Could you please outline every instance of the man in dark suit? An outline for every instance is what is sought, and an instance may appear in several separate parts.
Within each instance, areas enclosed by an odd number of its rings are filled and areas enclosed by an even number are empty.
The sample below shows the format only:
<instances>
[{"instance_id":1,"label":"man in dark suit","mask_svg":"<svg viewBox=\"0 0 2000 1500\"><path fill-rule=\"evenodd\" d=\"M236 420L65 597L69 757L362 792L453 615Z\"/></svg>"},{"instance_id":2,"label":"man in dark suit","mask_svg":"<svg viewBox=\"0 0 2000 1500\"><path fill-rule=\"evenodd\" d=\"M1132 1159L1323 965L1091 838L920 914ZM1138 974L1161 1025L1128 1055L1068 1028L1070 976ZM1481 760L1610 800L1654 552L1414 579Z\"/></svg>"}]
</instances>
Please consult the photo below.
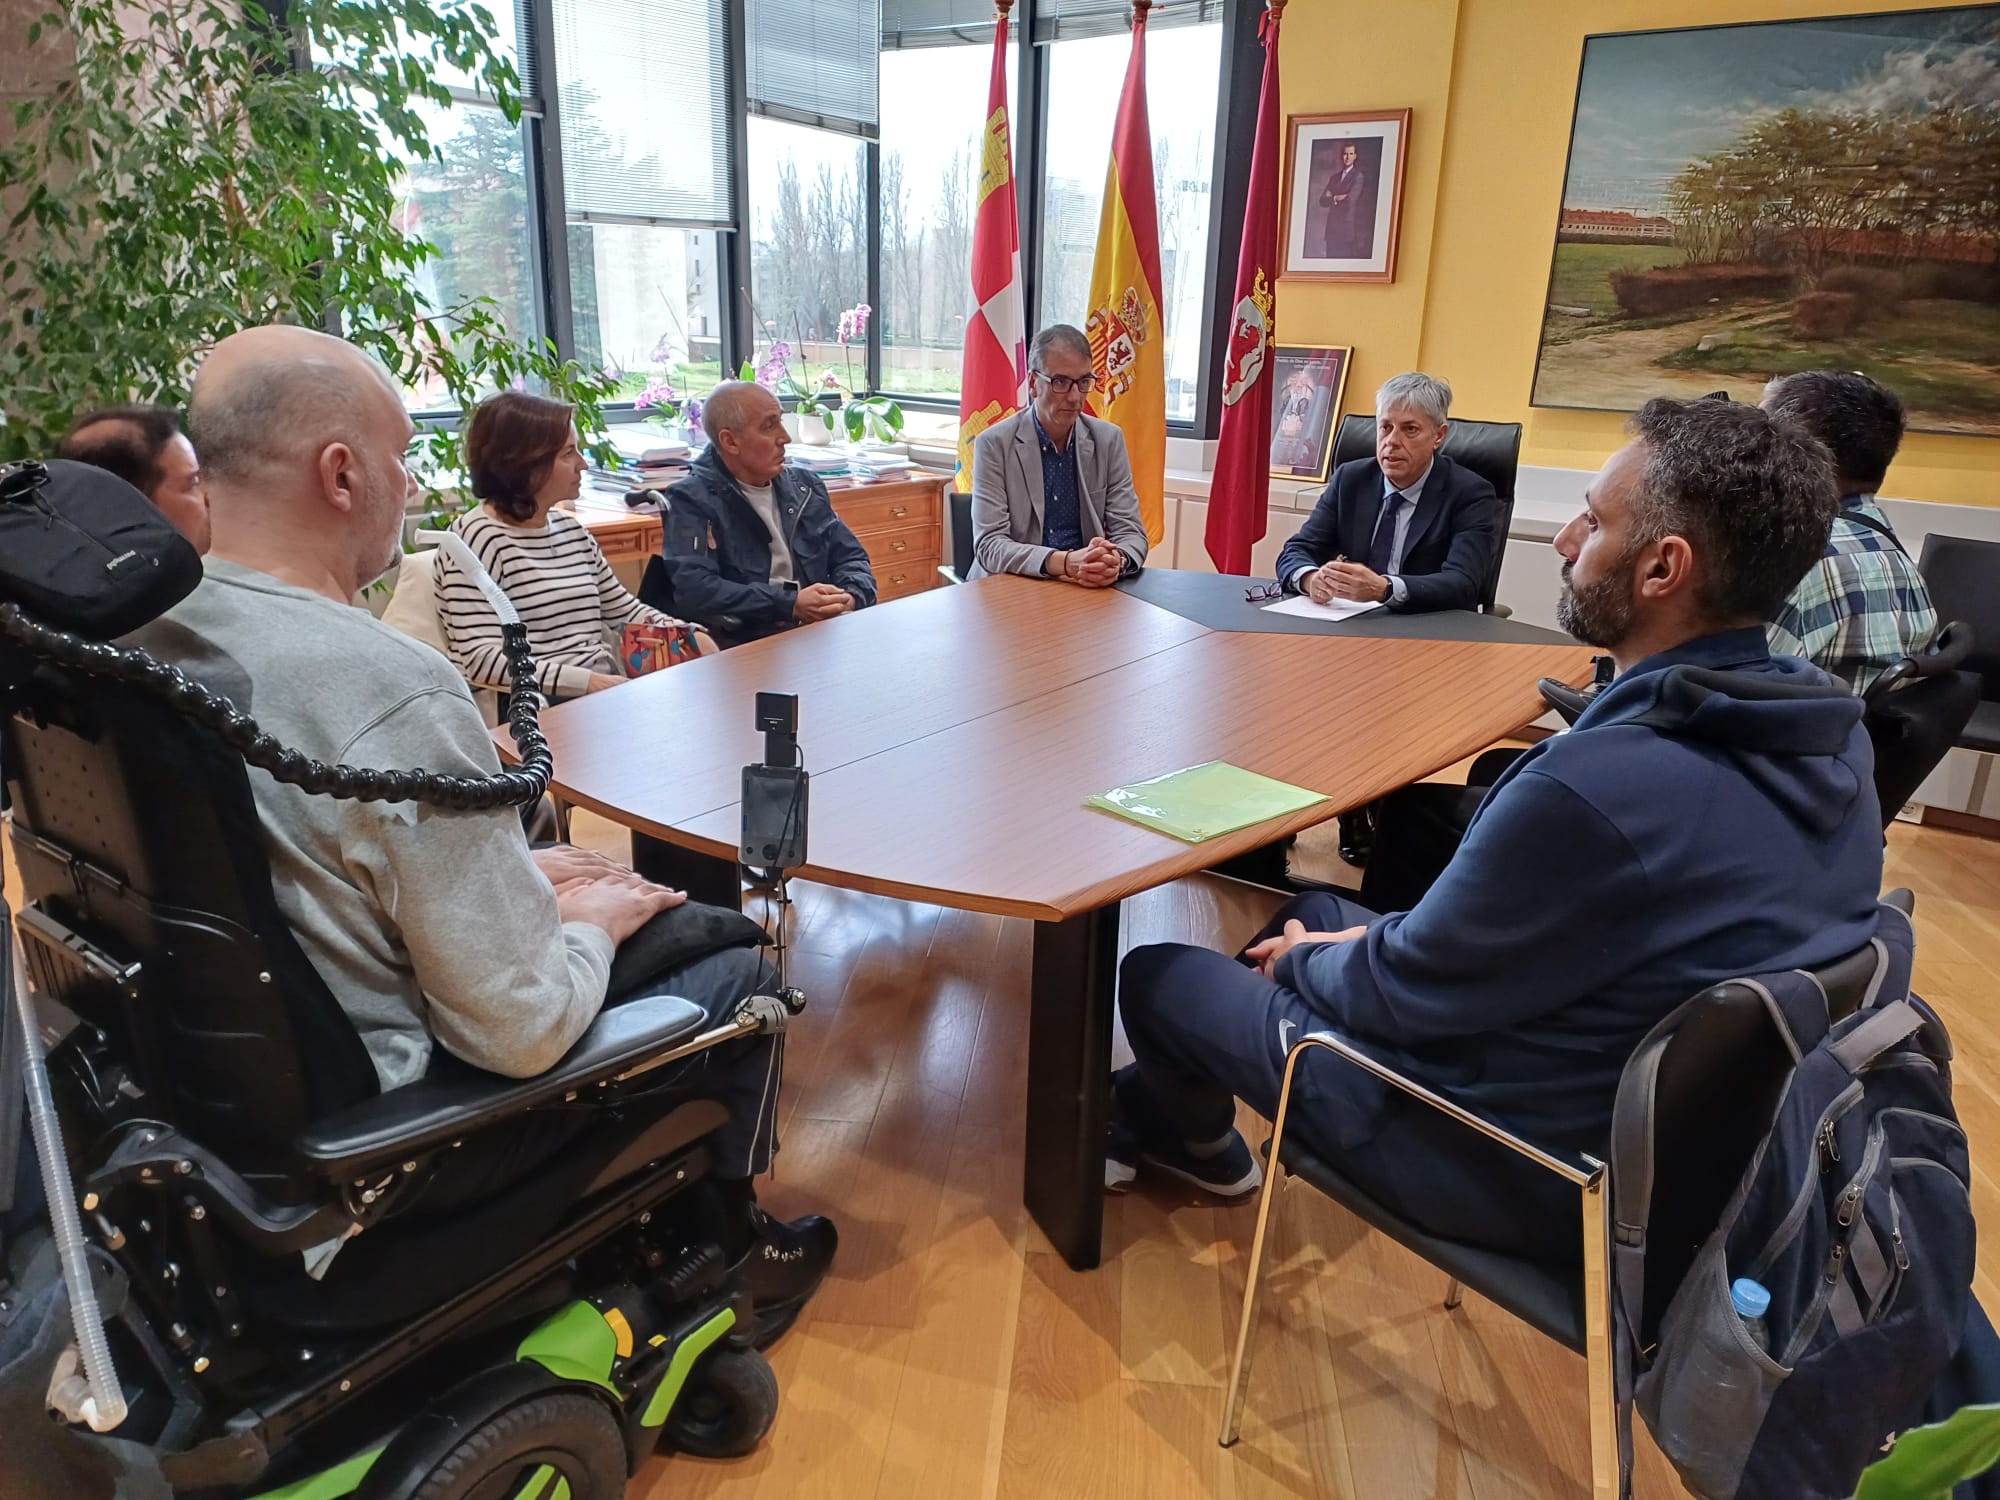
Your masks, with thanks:
<instances>
[{"instance_id":1,"label":"man in dark suit","mask_svg":"<svg viewBox=\"0 0 2000 1500\"><path fill-rule=\"evenodd\" d=\"M1442 455L1452 394L1448 383L1418 371L1392 377L1377 393L1376 457L1347 462L1337 469L1310 517L1282 550L1276 571L1285 590L1324 603L1337 599L1378 602L1395 612L1477 608L1499 553L1501 507L1491 483ZM1365 865L1373 845L1373 808L1361 807L1340 816L1339 847L1343 860Z\"/></svg>"},{"instance_id":2,"label":"man in dark suit","mask_svg":"<svg viewBox=\"0 0 2000 1500\"><path fill-rule=\"evenodd\" d=\"M1325 211L1322 231L1324 256L1335 259L1367 259L1374 249L1375 202L1374 185L1358 162L1358 148L1351 140L1341 145L1341 164L1325 183L1318 203Z\"/></svg>"},{"instance_id":3,"label":"man in dark suit","mask_svg":"<svg viewBox=\"0 0 2000 1500\"><path fill-rule=\"evenodd\" d=\"M1378 391L1376 457L1343 463L1336 471L1310 517L1281 551L1277 572L1287 593L1303 592L1322 604L1337 599L1380 602L1396 612L1475 608L1480 602L1499 548L1500 504L1490 483L1438 452L1448 435L1449 385L1435 377L1415 372L1394 377Z\"/></svg>"}]
</instances>

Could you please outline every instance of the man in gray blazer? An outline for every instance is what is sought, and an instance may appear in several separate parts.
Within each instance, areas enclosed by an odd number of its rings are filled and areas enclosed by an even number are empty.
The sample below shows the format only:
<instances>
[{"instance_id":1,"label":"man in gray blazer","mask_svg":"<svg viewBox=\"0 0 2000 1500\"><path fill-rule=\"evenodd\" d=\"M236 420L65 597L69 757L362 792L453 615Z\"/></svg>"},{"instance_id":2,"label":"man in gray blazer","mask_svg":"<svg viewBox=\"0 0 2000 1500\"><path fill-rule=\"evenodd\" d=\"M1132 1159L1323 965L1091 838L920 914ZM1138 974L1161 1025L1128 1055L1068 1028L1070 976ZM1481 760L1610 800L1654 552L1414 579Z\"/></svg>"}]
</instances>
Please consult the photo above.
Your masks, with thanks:
<instances>
[{"instance_id":1,"label":"man in gray blazer","mask_svg":"<svg viewBox=\"0 0 2000 1500\"><path fill-rule=\"evenodd\" d=\"M1038 332L1029 348L1031 408L995 424L975 439L972 484L973 578L1003 572L1058 579L1089 587L1106 587L1141 570L1149 549L1122 432L1115 426L1083 411L1096 378L1086 335L1071 325L1051 325Z\"/></svg>"}]
</instances>

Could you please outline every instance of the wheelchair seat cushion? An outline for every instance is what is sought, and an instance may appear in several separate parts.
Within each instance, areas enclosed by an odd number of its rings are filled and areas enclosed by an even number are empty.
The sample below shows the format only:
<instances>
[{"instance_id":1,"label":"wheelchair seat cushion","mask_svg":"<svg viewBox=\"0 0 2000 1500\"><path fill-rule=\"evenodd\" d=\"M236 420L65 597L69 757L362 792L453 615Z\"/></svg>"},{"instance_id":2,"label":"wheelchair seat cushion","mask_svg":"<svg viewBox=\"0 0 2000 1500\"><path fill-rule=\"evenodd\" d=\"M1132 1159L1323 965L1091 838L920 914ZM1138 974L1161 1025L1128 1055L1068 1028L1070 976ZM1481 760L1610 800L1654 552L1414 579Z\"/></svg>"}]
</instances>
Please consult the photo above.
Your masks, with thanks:
<instances>
[{"instance_id":1,"label":"wheelchair seat cushion","mask_svg":"<svg viewBox=\"0 0 2000 1500\"><path fill-rule=\"evenodd\" d=\"M615 1004L654 984L655 978L723 949L770 944L771 938L757 922L740 912L721 907L690 901L656 914L617 948L609 974L606 1000Z\"/></svg>"}]
</instances>

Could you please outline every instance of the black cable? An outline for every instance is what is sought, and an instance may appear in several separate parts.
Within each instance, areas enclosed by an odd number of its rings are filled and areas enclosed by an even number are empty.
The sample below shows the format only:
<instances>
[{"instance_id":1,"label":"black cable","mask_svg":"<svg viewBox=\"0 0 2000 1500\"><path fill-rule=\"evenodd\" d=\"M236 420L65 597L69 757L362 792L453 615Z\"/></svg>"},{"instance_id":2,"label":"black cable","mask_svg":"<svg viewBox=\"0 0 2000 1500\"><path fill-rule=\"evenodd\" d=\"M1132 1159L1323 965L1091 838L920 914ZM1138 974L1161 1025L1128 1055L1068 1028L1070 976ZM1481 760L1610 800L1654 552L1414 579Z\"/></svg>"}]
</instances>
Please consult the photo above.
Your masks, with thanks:
<instances>
[{"instance_id":1,"label":"black cable","mask_svg":"<svg viewBox=\"0 0 2000 1500\"><path fill-rule=\"evenodd\" d=\"M520 767L491 776L467 777L421 770L383 770L326 764L280 744L245 713L180 670L138 648L92 641L35 622L14 603L0 603L0 632L40 660L90 676L105 678L139 688L217 734L249 764L311 794L358 801L410 801L462 811L531 804L546 794L553 773L552 755L538 724L540 700L534 681L535 665L522 623L503 624L503 644L513 686L508 718L510 733L521 756Z\"/></svg>"}]
</instances>

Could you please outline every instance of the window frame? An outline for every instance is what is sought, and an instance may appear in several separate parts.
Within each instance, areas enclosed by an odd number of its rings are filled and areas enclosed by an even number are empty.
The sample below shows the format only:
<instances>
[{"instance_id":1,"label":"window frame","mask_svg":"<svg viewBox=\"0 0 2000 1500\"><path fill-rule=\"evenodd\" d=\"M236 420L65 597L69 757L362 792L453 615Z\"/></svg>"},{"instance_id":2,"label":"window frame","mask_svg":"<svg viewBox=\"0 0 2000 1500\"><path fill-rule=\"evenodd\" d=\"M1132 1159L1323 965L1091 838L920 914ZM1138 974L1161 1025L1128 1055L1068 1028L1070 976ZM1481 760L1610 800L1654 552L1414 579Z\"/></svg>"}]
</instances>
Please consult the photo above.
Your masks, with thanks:
<instances>
[{"instance_id":1,"label":"window frame","mask_svg":"<svg viewBox=\"0 0 2000 1500\"><path fill-rule=\"evenodd\" d=\"M1221 8L1221 57L1208 236L1205 254L1197 401L1193 420L1169 420L1169 435L1209 440L1218 434L1221 410L1212 356L1226 345L1227 292L1219 278L1234 275L1234 240L1226 227L1240 224L1248 192L1249 150L1233 149L1253 136L1264 57L1257 24L1262 6L1226 5ZM543 335L564 359L575 358L575 333L563 168L563 133L550 0L515 0L531 258L529 276ZM725 371L754 356L755 328L743 295L752 286L745 0L725 0L727 151L734 215L729 226L659 224L714 233L720 335ZM1010 102L1025 314L1031 331L1041 319L1051 45L1033 40L1040 0L1017 0L1011 17L1017 95ZM865 145L864 188L868 204L865 295L871 307L881 307L881 144L879 131ZM870 390L879 390L882 376L881 316L869 321L865 365ZM952 396L895 395L897 402L912 411L954 412L959 404ZM603 407L606 421L619 424L647 421L649 414L624 400ZM422 426L451 425L455 414L437 409L411 413ZM475 92L453 89L458 107L498 108Z\"/></svg>"}]
</instances>

